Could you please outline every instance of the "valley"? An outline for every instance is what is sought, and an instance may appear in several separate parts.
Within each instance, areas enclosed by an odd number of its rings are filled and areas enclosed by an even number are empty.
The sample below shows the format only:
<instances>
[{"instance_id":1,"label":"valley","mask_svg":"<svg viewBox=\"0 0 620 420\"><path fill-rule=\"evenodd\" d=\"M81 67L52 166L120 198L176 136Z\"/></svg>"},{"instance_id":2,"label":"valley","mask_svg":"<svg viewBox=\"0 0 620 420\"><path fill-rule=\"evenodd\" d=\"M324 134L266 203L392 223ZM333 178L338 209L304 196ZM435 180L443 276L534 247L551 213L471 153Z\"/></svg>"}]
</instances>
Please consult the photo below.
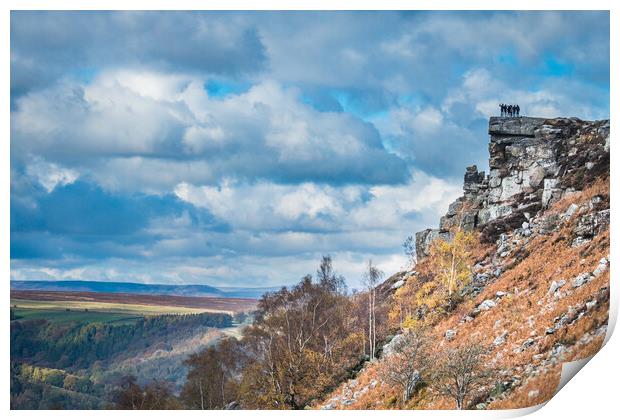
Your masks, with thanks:
<instances>
[{"instance_id":1,"label":"valley","mask_svg":"<svg viewBox=\"0 0 620 420\"><path fill-rule=\"evenodd\" d=\"M127 383L157 383L175 394L179 393L187 375L186 358L228 337L239 337L257 303L255 299L212 297L199 297L70 291L11 290L11 361L12 407L41 409L60 408L109 408L113 406L116 394Z\"/></svg>"}]
</instances>

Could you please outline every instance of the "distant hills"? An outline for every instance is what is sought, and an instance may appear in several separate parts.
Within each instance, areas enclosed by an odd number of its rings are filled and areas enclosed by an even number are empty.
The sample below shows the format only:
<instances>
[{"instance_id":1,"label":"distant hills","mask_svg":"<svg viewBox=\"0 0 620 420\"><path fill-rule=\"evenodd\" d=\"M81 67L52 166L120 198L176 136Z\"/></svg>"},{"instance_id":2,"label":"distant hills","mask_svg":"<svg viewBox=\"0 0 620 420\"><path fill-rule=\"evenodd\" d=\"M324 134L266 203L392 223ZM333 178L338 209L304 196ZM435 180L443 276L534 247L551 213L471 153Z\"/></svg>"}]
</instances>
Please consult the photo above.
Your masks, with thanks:
<instances>
[{"instance_id":1,"label":"distant hills","mask_svg":"<svg viewBox=\"0 0 620 420\"><path fill-rule=\"evenodd\" d=\"M11 280L11 290L30 290L63 291L140 294L145 295L164 295L208 297L260 298L266 292L280 289L278 288L258 288L228 287L218 288L207 285L179 285L157 284L148 284L125 282L116 282L81 280L50 281L44 280L17 281Z\"/></svg>"}]
</instances>

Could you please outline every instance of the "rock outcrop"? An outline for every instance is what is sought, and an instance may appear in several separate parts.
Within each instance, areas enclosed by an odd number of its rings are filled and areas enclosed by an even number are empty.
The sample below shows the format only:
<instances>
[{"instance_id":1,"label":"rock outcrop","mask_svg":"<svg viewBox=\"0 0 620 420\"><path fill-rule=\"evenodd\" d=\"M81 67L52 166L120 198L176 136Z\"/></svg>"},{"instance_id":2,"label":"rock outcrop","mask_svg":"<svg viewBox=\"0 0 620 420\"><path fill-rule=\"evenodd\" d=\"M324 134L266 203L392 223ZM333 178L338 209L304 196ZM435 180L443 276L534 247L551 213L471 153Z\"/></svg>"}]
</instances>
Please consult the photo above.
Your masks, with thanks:
<instances>
[{"instance_id":1,"label":"rock outcrop","mask_svg":"<svg viewBox=\"0 0 620 420\"><path fill-rule=\"evenodd\" d=\"M449 240L454 229L459 226L466 230L477 229L481 231L483 240L494 241L503 233L524 226L538 213L564 197L582 189L602 173L609 172L609 155L610 129L609 120L593 121L584 121L574 118L562 118L550 119L526 117L491 117L489 123L489 175L474 166L468 167L464 177L464 194L450 205L447 212L441 219L439 229L429 229L416 233L416 250L419 259L428 255L430 244L437 238Z\"/></svg>"}]
</instances>

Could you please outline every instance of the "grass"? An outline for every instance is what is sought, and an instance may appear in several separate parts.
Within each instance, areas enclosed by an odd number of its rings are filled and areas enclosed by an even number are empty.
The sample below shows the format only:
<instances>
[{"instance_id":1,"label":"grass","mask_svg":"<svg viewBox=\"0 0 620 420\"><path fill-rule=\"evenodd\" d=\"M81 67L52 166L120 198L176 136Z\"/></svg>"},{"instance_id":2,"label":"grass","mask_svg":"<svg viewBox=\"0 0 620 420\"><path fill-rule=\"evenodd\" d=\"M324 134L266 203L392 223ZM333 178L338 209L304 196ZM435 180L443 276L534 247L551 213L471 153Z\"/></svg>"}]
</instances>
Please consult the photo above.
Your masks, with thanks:
<instances>
[{"instance_id":1,"label":"grass","mask_svg":"<svg viewBox=\"0 0 620 420\"><path fill-rule=\"evenodd\" d=\"M176 314L195 314L209 311L204 309L169 306L144 305L102 302L58 301L39 301L33 300L11 299L11 307L15 315L22 320L39 319L46 319L55 323L76 321L91 322L107 322L118 323L133 322L144 316L151 315Z\"/></svg>"},{"instance_id":2,"label":"grass","mask_svg":"<svg viewBox=\"0 0 620 420\"><path fill-rule=\"evenodd\" d=\"M572 289L571 280L580 273L590 272L596 268L600 259L609 255L610 243L609 228L598 234L589 243L576 248L571 248L572 232L579 216L574 214L571 219L561 225L557 231L532 238L523 248L528 251L522 260L510 262L516 256L516 250L502 263L507 269L500 277L491 281L477 297L463 301L451 314L439 316L430 325L429 336L434 344L433 350L464 345L472 340L490 347L495 337L506 331L506 343L492 348L488 361L497 369L508 369L508 376L517 375L522 379L510 392L489 404L488 409L507 409L527 407L550 400L559 384L562 362L577 360L594 355L601 347L604 335L592 335L607 323L609 304L602 292L609 287L610 274L609 270L577 289ZM398 391L381 382L350 405L337 407L348 409L393 408L400 404ZM571 203L586 204L595 195L609 196L609 180L603 179L594 183L583 191L555 204L546 214L564 212ZM404 406L411 409L454 409L454 401L424 389ZM597 304L570 325L565 325L552 334L546 334L546 329L554 325L554 319L596 300ZM494 299L498 291L509 292L491 311L480 313L472 322L460 322L476 306L486 299ZM355 390L361 389L373 379L380 379L377 366L382 360L365 368L357 377L358 385ZM561 290L564 294L558 299L548 294L551 281L564 279L568 282ZM416 267L420 281L432 277L429 261L425 260ZM490 255L497 247L480 245L473 250L477 261ZM552 363L552 350L556 344L566 345L565 351L556 362ZM535 338L534 344L520 352L514 353L529 338ZM445 340L444 335L448 328L458 332L452 341ZM331 397L342 392L344 385L315 405L320 406ZM420 287L419 283L411 283L415 287ZM530 374L525 369L532 369Z\"/></svg>"},{"instance_id":3,"label":"grass","mask_svg":"<svg viewBox=\"0 0 620 420\"><path fill-rule=\"evenodd\" d=\"M69 311L57 309L45 309L23 308L13 308L14 314L21 320L45 319L54 323L60 323L77 321L84 322L122 323L131 323L141 318L141 316L134 316L122 313L105 312L87 311Z\"/></svg>"}]
</instances>

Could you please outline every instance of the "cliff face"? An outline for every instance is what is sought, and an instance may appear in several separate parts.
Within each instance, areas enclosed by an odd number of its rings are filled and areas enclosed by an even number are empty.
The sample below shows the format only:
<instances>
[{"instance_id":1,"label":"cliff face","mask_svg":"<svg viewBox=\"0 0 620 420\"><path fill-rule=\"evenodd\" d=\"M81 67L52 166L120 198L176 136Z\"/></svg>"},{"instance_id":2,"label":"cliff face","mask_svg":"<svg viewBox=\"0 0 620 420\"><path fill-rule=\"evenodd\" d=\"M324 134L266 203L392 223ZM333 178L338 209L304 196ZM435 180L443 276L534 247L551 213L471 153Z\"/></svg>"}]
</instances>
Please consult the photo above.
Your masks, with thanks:
<instances>
[{"instance_id":1,"label":"cliff face","mask_svg":"<svg viewBox=\"0 0 620 420\"><path fill-rule=\"evenodd\" d=\"M434 374L438 366L422 367L422 384L407 401L392 379L394 368L392 354L405 333L402 315L407 312L416 322L412 328L424 333L431 345L431 354L441 354L476 343L487 349L485 365L493 375L470 396L465 408L474 409L524 408L548 401L555 394L564 363L593 356L601 347L608 329L610 262L609 121L588 122L575 119L491 118L489 123L490 143L489 175L470 166L464 176L464 194L450 205L438 229L428 229L416 235L419 261L414 270L393 274L378 290L379 308L394 315L385 322L394 336L386 336L379 359L365 363L354 379L345 382L315 406L327 409L374 409L379 408L454 409L454 401L437 392ZM460 301L453 309L435 305L432 290L440 291L435 263L427 255L431 241L438 237L450 238L456 226L481 232L471 249L471 280L459 293Z\"/></svg>"},{"instance_id":2,"label":"cliff face","mask_svg":"<svg viewBox=\"0 0 620 420\"><path fill-rule=\"evenodd\" d=\"M489 123L489 175L478 171L476 166L468 167L464 177L464 194L449 206L448 212L440 219L439 229L427 229L416 234L416 246L418 259L427 256L431 242L438 237L450 239L451 230L459 225L468 230L481 229L485 241L494 242L500 234L528 223L536 213L547 208L564 197L581 190L601 174L609 171L609 120L590 122L572 118L549 119L526 117L513 118L507 117L491 117Z\"/></svg>"}]
</instances>

